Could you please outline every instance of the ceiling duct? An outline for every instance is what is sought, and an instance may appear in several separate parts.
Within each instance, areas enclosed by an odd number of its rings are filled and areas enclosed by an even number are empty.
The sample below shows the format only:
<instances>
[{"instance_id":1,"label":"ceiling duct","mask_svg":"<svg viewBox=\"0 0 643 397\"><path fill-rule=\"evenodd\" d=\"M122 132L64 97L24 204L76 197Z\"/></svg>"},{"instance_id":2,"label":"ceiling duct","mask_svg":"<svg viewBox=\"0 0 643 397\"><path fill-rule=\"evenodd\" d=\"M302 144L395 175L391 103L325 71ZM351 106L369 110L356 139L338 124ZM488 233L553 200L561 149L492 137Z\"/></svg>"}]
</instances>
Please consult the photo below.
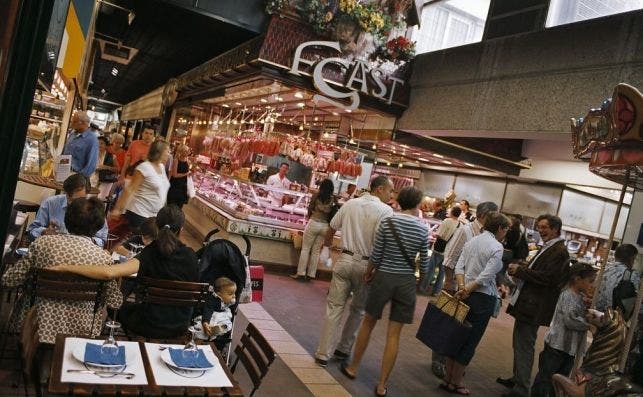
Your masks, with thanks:
<instances>
[{"instance_id":1,"label":"ceiling duct","mask_svg":"<svg viewBox=\"0 0 643 397\"><path fill-rule=\"evenodd\" d=\"M113 61L127 66L130 62L138 52L139 50L135 48L131 47L125 46L120 42L116 43L102 39L96 39L100 45L101 53L101 59L109 61Z\"/></svg>"}]
</instances>

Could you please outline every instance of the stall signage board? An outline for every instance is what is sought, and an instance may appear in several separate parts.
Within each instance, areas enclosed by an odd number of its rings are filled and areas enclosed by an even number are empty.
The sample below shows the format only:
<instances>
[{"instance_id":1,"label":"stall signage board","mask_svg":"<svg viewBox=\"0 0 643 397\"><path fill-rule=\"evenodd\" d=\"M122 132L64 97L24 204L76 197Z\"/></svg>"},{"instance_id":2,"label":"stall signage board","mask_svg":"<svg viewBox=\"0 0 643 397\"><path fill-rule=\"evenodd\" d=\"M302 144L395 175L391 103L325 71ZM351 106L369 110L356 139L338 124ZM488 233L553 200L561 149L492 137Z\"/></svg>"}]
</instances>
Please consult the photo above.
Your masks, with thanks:
<instances>
[{"instance_id":1,"label":"stall signage board","mask_svg":"<svg viewBox=\"0 0 643 397\"><path fill-rule=\"evenodd\" d=\"M323 49L332 49L341 54L340 43L331 41L308 41L299 45L295 51L290 73L297 76L304 74L312 75L314 85L321 94L314 95L313 100L317 102L326 102L341 109L354 110L358 108L360 103L360 93L374 97L391 105L397 85L404 85L404 80L385 74L381 68L371 66L367 61L356 59L351 61L338 56L334 57L318 58L312 61L303 57L306 50ZM344 82L340 84L340 89L333 87L324 77L324 69L333 67L341 69L344 76ZM348 106L338 101L343 99L349 102Z\"/></svg>"}]
</instances>

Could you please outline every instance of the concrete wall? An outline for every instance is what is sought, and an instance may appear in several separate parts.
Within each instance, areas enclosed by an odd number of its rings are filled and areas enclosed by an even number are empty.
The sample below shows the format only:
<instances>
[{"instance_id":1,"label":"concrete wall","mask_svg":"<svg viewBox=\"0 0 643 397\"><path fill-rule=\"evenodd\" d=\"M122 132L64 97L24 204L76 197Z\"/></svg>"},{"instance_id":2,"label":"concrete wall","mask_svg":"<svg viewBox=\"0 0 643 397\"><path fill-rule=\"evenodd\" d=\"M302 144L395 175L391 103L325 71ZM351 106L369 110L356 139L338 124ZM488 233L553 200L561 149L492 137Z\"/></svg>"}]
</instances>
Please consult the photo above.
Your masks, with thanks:
<instances>
[{"instance_id":1,"label":"concrete wall","mask_svg":"<svg viewBox=\"0 0 643 397\"><path fill-rule=\"evenodd\" d=\"M474 130L530 132L569 133L569 117L584 116L590 107L598 107L605 98L610 96L615 85L621 81L643 89L643 12L639 11L547 29L543 31L493 40L421 55L416 58L411 84L410 106L397 125L402 130Z\"/></svg>"}]
</instances>

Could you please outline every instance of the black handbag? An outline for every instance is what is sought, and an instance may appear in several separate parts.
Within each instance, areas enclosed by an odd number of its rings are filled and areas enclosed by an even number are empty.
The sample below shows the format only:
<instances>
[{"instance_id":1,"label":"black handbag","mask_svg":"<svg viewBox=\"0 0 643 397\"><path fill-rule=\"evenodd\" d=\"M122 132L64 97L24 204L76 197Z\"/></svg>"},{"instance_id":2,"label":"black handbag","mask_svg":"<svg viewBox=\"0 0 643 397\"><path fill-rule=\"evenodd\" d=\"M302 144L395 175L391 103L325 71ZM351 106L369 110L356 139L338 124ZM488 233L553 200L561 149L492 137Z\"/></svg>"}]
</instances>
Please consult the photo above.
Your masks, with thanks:
<instances>
[{"instance_id":1,"label":"black handbag","mask_svg":"<svg viewBox=\"0 0 643 397\"><path fill-rule=\"evenodd\" d=\"M620 281L619 282L612 292L612 305L614 309L619 309L623 315L624 320L628 321L632 314L637 295L636 288L631 280L632 271L629 271L629 275L628 279L625 279L625 273L629 270L625 270Z\"/></svg>"},{"instance_id":2,"label":"black handbag","mask_svg":"<svg viewBox=\"0 0 643 397\"><path fill-rule=\"evenodd\" d=\"M423 318L416 334L416 338L426 345L434 352L442 356L453 357L457 355L469 336L472 328L470 324L466 321L461 323L453 317L447 314L434 305L429 304L424 314Z\"/></svg>"},{"instance_id":3,"label":"black handbag","mask_svg":"<svg viewBox=\"0 0 643 397\"><path fill-rule=\"evenodd\" d=\"M440 253L444 253L447 244L451 239L455 233L455 231L454 231L450 238L446 240L437 235L433 245L432 250L437 252ZM460 222L457 223L456 229L460 227Z\"/></svg>"}]
</instances>

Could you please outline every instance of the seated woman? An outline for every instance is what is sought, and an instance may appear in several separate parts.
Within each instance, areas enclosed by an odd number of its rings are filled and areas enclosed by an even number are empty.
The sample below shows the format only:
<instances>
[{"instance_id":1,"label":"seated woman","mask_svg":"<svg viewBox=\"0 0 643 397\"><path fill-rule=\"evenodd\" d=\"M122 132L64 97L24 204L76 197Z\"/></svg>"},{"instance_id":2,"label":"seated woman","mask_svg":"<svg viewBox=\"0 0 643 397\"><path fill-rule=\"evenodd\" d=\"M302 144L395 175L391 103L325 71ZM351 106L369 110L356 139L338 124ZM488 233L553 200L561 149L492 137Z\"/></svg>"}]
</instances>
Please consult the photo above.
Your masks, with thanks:
<instances>
[{"instance_id":1,"label":"seated woman","mask_svg":"<svg viewBox=\"0 0 643 397\"><path fill-rule=\"evenodd\" d=\"M70 266L66 265L58 266L55 270L68 271L91 278L107 280L138 273L137 278L144 277L177 281L194 282L199 282L199 270L195 252L180 241L178 237L184 222L184 216L181 210L175 206L166 206L159 211L156 218L156 223L159 231L156 240L144 248L140 254L126 262L103 269L89 266ZM192 313L191 308L169 306L145 303L124 305L118 313L117 321L120 321L124 329L141 336L152 338L169 338L184 334L190 324Z\"/></svg>"},{"instance_id":2,"label":"seated woman","mask_svg":"<svg viewBox=\"0 0 643 397\"><path fill-rule=\"evenodd\" d=\"M2 285L6 287L17 287L25 283L31 270L36 269L49 268L62 263L68 268L80 267L109 269L112 264L111 256L92 241L92 237L104 226L105 219L103 203L96 198L75 198L68 206L65 213L64 221L69 234L60 234L44 235L38 238L32 243L26 256L13 266L8 269L2 277ZM53 344L57 334L86 335L98 336L102 328L102 321L94 321L94 304L90 302L65 302L60 300L42 299L36 301L36 314L38 321L38 336L41 343ZM30 296L22 295L16 304L15 314L12 321L12 330L19 331L30 305ZM112 281L107 284L106 303L110 308L118 308L122 302L122 297L116 282Z\"/></svg>"}]
</instances>

